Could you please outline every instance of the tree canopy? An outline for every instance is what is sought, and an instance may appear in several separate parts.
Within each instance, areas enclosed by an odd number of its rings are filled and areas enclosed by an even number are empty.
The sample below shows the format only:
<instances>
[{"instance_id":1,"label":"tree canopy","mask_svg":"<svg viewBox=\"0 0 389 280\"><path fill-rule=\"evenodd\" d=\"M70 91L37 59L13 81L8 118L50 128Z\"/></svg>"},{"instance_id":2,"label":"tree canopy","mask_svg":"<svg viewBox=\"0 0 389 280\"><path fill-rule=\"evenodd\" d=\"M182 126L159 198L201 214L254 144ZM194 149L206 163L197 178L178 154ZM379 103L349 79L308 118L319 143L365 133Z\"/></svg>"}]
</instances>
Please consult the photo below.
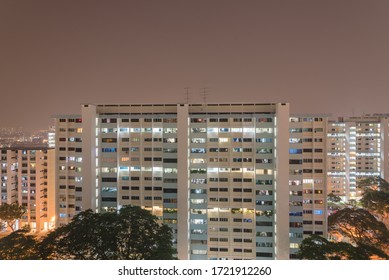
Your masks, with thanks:
<instances>
[{"instance_id":1,"label":"tree canopy","mask_svg":"<svg viewBox=\"0 0 389 280\"><path fill-rule=\"evenodd\" d=\"M298 257L302 259L368 259L375 258L388 259L389 245L389 231L387 226L389 218L389 183L383 179L378 177L371 177L358 181L358 187L363 191L361 201L351 200L346 204L339 204L339 198L333 194L329 194L327 198L330 206L335 212L328 217L328 232L331 236L347 242L339 242L331 241L319 236L312 236L303 240L298 253Z\"/></svg>"},{"instance_id":2,"label":"tree canopy","mask_svg":"<svg viewBox=\"0 0 389 280\"><path fill-rule=\"evenodd\" d=\"M156 217L146 210L133 206L125 206L118 212L95 213L91 210L87 210L76 215L70 223L58 228L39 240L28 234L26 230L16 231L0 239L0 259L27 259L60 260L72 259L77 260L164 260L173 259L175 252L172 241L173 237L170 227L159 223Z\"/></svg>"},{"instance_id":3,"label":"tree canopy","mask_svg":"<svg viewBox=\"0 0 389 280\"><path fill-rule=\"evenodd\" d=\"M297 254L298 259L321 260L368 260L375 256L384 259L388 259L389 256L382 251L373 246L363 244L359 244L359 246L354 246L348 243L344 242L338 242L330 241L323 237L316 235L311 235L311 236L303 240L300 246L299 252Z\"/></svg>"},{"instance_id":4,"label":"tree canopy","mask_svg":"<svg viewBox=\"0 0 389 280\"><path fill-rule=\"evenodd\" d=\"M125 206L118 212L93 213L90 209L75 216L72 222L52 232L39 244L38 249L40 255L39 259L63 259L94 260L98 259L107 260L137 260L146 259L150 260L167 259L172 259L175 252L172 243L172 233L170 228L166 225L157 222L157 218L148 211L134 206Z\"/></svg>"},{"instance_id":5,"label":"tree canopy","mask_svg":"<svg viewBox=\"0 0 389 280\"><path fill-rule=\"evenodd\" d=\"M368 177L358 181L358 188L364 189L366 189L364 190L373 188L378 190L380 191L389 192L389 183L384 179L380 177Z\"/></svg>"},{"instance_id":6,"label":"tree canopy","mask_svg":"<svg viewBox=\"0 0 389 280\"><path fill-rule=\"evenodd\" d=\"M338 196L333 193L329 193L327 197L328 202L335 203L339 203L342 199Z\"/></svg>"},{"instance_id":7,"label":"tree canopy","mask_svg":"<svg viewBox=\"0 0 389 280\"><path fill-rule=\"evenodd\" d=\"M358 183L358 187L363 190L363 195L360 201L361 205L366 209L378 216L383 223L389 224L389 183L383 179L379 177L373 177L362 180Z\"/></svg>"},{"instance_id":8,"label":"tree canopy","mask_svg":"<svg viewBox=\"0 0 389 280\"><path fill-rule=\"evenodd\" d=\"M28 235L28 230L17 230L6 236L0 239L0 260L31 260L37 258L36 252L36 248L37 242L33 235Z\"/></svg>"},{"instance_id":9,"label":"tree canopy","mask_svg":"<svg viewBox=\"0 0 389 280\"><path fill-rule=\"evenodd\" d=\"M380 244L384 245L389 243L389 232L385 225L374 217L371 213L364 209L358 208L344 208L329 216L328 221L328 232L333 235L338 234L348 238L353 244L381 245Z\"/></svg>"},{"instance_id":10,"label":"tree canopy","mask_svg":"<svg viewBox=\"0 0 389 280\"><path fill-rule=\"evenodd\" d=\"M15 230L14 226L16 222L16 220L20 219L25 212L25 211L24 207L23 207L17 203L9 204L5 203L0 205L0 221L2 221L6 223L9 228L13 231Z\"/></svg>"}]
</instances>

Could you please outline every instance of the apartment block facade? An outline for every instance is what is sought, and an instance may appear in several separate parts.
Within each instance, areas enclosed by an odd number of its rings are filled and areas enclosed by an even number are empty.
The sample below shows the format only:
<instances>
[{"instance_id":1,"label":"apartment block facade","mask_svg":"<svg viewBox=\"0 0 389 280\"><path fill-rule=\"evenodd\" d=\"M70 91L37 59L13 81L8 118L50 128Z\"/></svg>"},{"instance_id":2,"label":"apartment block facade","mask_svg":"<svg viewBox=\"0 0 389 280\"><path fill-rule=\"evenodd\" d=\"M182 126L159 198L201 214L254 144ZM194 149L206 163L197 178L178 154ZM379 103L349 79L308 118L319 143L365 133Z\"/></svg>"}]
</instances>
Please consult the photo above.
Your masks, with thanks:
<instances>
[{"instance_id":1,"label":"apartment block facade","mask_svg":"<svg viewBox=\"0 0 389 280\"><path fill-rule=\"evenodd\" d=\"M289 104L270 104L113 104L83 104L81 116L57 116L56 121L56 146L59 225L67 223L78 212L90 208L96 211L114 211L127 204L138 205L150 211L173 229L179 259L289 259L289 175L288 154Z\"/></svg>"},{"instance_id":2,"label":"apartment block facade","mask_svg":"<svg viewBox=\"0 0 389 280\"><path fill-rule=\"evenodd\" d=\"M38 149L33 149L5 149L1 150L0 172L1 184L1 196L0 205L4 203L10 204L17 203L25 208L26 212L18 222L15 229L19 229L25 226L29 226L33 232L38 232L55 228L55 191L54 182L55 178L54 167L54 150Z\"/></svg>"},{"instance_id":3,"label":"apartment block facade","mask_svg":"<svg viewBox=\"0 0 389 280\"><path fill-rule=\"evenodd\" d=\"M327 194L333 193L345 200L358 199L357 184L359 179L371 176L379 176L389 180L389 115L366 115L359 117L341 118L337 121L329 121L327 115L289 115L289 103L260 104L256 103L233 104L83 104L81 115L55 116L55 123L50 132L50 146L55 149L2 149L0 162L1 194L0 204L17 202L27 208L27 212L17 224L17 228L28 225L36 232L66 225L77 214L86 209L92 209L97 212L115 211L128 204L136 205L148 210L173 229L179 259L295 259L301 241L310 234L327 235Z\"/></svg>"},{"instance_id":4,"label":"apartment block facade","mask_svg":"<svg viewBox=\"0 0 389 280\"><path fill-rule=\"evenodd\" d=\"M328 122L328 116L324 115L299 115L290 117L289 159L290 217L290 240L291 254L296 253L302 240L312 234L316 234L325 237L327 236L327 193L326 189L327 185L326 181L327 177L326 170L326 151L327 147L326 134Z\"/></svg>"},{"instance_id":5,"label":"apartment block facade","mask_svg":"<svg viewBox=\"0 0 389 280\"><path fill-rule=\"evenodd\" d=\"M56 219L56 227L68 224L74 216L81 211L89 209L90 207L83 207L82 163L82 121L80 115L69 115L65 116L55 116L55 171L57 175L55 179L56 193L55 201L57 206Z\"/></svg>"},{"instance_id":6,"label":"apartment block facade","mask_svg":"<svg viewBox=\"0 0 389 280\"><path fill-rule=\"evenodd\" d=\"M359 117L339 118L339 120L329 122L329 127L327 136L328 142L328 150L327 154L328 158L327 172L328 178L327 183L328 189L328 193L332 193L342 198L342 201L357 200L359 196L357 186L358 180L362 178L379 176L387 180L389 179L389 165L388 161L389 151L389 143L388 139L389 131L388 121L389 119L388 115L365 115Z\"/></svg>"}]
</instances>

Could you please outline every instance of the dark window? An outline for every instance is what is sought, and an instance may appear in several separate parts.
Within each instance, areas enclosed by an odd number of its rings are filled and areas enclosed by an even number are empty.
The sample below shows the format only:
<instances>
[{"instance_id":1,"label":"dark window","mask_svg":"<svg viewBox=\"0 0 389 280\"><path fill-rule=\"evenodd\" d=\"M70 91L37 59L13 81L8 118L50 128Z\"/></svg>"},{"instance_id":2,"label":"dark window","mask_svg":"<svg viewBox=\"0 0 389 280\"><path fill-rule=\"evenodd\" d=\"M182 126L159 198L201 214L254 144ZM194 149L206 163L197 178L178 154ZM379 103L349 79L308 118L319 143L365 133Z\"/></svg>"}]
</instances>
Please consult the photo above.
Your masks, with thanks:
<instances>
[{"instance_id":1,"label":"dark window","mask_svg":"<svg viewBox=\"0 0 389 280\"><path fill-rule=\"evenodd\" d=\"M117 182L117 178L115 178L103 177L102 180L102 182Z\"/></svg>"},{"instance_id":2,"label":"dark window","mask_svg":"<svg viewBox=\"0 0 389 280\"><path fill-rule=\"evenodd\" d=\"M102 201L105 202L116 202L117 200L117 198L115 197L102 197Z\"/></svg>"},{"instance_id":3,"label":"dark window","mask_svg":"<svg viewBox=\"0 0 389 280\"><path fill-rule=\"evenodd\" d=\"M260 222L262 221L257 221L256 224L256 226L271 226L274 224L272 222L268 222L264 221Z\"/></svg>"},{"instance_id":4,"label":"dark window","mask_svg":"<svg viewBox=\"0 0 389 280\"><path fill-rule=\"evenodd\" d=\"M257 257L265 257L272 258L273 256L273 254L272 253L258 252L256 254Z\"/></svg>"},{"instance_id":5,"label":"dark window","mask_svg":"<svg viewBox=\"0 0 389 280\"><path fill-rule=\"evenodd\" d=\"M164 188L163 191L163 193L177 193L177 189L168 188Z\"/></svg>"},{"instance_id":6,"label":"dark window","mask_svg":"<svg viewBox=\"0 0 389 280\"><path fill-rule=\"evenodd\" d=\"M164 158L163 161L165 163L177 163L177 158Z\"/></svg>"}]
</instances>

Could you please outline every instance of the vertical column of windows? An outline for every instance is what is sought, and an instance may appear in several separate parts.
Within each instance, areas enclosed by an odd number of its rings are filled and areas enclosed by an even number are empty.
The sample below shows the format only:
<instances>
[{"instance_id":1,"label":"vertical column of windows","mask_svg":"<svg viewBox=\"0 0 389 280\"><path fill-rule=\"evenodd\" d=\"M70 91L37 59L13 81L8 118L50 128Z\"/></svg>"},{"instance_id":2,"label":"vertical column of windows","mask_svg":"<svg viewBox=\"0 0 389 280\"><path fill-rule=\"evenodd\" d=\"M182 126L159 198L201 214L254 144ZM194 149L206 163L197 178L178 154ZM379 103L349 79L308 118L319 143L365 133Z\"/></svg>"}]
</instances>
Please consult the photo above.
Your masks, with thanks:
<instances>
[{"instance_id":1,"label":"vertical column of windows","mask_svg":"<svg viewBox=\"0 0 389 280\"><path fill-rule=\"evenodd\" d=\"M256 174L255 181L255 192L256 198L255 203L256 249L256 259L270 259L274 257L274 252L275 248L274 243L274 234L275 229L274 212L274 173L275 147L274 122L273 118L265 117L256 117L255 138L256 138L255 149Z\"/></svg>"},{"instance_id":2,"label":"vertical column of windows","mask_svg":"<svg viewBox=\"0 0 389 280\"><path fill-rule=\"evenodd\" d=\"M303 133L303 119L298 117L294 118L290 118L289 127L289 195L289 240L290 244L298 244L302 241L303 235L303 183L303 164L312 162L310 158L309 159L304 157L303 148L304 143L309 142L305 140L308 138ZM298 248L290 248L290 258L294 259Z\"/></svg>"},{"instance_id":3,"label":"vertical column of windows","mask_svg":"<svg viewBox=\"0 0 389 280\"><path fill-rule=\"evenodd\" d=\"M177 115L172 115L170 116L166 116L153 128L155 132L152 137L158 141L153 141L153 145L152 157L154 169L155 170L153 174L154 178L158 178L157 183L154 187L162 187L162 191L154 192L154 205L161 209L163 222L171 227L173 231L173 242L176 247L177 241L177 224L179 217L177 209L178 209L178 187L178 172L179 168L178 164L178 138ZM182 192L185 192L185 186L182 186ZM162 197L162 201L158 199Z\"/></svg>"},{"instance_id":4,"label":"vertical column of windows","mask_svg":"<svg viewBox=\"0 0 389 280\"><path fill-rule=\"evenodd\" d=\"M59 226L67 224L73 217L76 214L82 210L81 206L82 178L82 169L81 165L82 161L82 130L81 126L82 120L78 118L63 118L56 120L56 141L55 150L56 148L57 177L58 193L57 191L58 205L58 213L59 219L58 224Z\"/></svg>"},{"instance_id":5,"label":"vertical column of windows","mask_svg":"<svg viewBox=\"0 0 389 280\"><path fill-rule=\"evenodd\" d=\"M97 148L101 147L101 156L96 163L97 168L99 168L100 172L99 181L96 182L99 187L96 191L96 197L97 203L100 203L100 211L116 211L118 206L118 185L129 177L125 174L126 170L120 168L119 160L121 145L120 128L119 130L120 118L113 117L107 118L104 117L99 119L100 121L99 125L100 133L96 139L96 146Z\"/></svg>"},{"instance_id":6,"label":"vertical column of windows","mask_svg":"<svg viewBox=\"0 0 389 280\"><path fill-rule=\"evenodd\" d=\"M190 191L190 212L189 216L190 228L190 238L191 242L190 247L191 259L206 259L208 252L208 235L212 233L214 229L208 227L208 215L209 211L208 206L208 192L207 185L208 181L207 174L207 169L210 163L207 133L207 118L202 117L194 118L190 118L189 133L189 169ZM217 162L217 156L214 156L212 162Z\"/></svg>"}]
</instances>

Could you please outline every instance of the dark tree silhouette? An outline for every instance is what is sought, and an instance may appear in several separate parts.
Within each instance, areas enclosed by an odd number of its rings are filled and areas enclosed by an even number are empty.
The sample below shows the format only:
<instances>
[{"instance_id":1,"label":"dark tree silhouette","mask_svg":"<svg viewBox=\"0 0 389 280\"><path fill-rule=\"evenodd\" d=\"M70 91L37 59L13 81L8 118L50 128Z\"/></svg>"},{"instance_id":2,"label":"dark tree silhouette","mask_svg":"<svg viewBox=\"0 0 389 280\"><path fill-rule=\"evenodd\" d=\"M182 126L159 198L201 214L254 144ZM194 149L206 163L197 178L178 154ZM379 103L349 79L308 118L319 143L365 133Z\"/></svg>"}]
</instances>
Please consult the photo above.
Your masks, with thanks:
<instances>
[{"instance_id":1,"label":"dark tree silhouette","mask_svg":"<svg viewBox=\"0 0 389 280\"><path fill-rule=\"evenodd\" d=\"M19 230L14 232L0 239L0 260L31 260L37 258L37 252L36 250L37 242L34 236L28 235L28 230Z\"/></svg>"},{"instance_id":2,"label":"dark tree silhouette","mask_svg":"<svg viewBox=\"0 0 389 280\"><path fill-rule=\"evenodd\" d=\"M339 234L350 239L351 242L355 244L361 243L371 245L388 244L389 240L389 232L385 225L379 221L367 210L354 208L344 208L329 216L328 221L328 229L330 234Z\"/></svg>"},{"instance_id":3,"label":"dark tree silhouette","mask_svg":"<svg viewBox=\"0 0 389 280\"><path fill-rule=\"evenodd\" d=\"M14 227L16 220L20 219L25 212L25 209L17 203L9 204L5 203L0 205L0 221L2 221L6 223L9 228L13 231L15 230Z\"/></svg>"},{"instance_id":4,"label":"dark tree silhouette","mask_svg":"<svg viewBox=\"0 0 389 280\"><path fill-rule=\"evenodd\" d=\"M385 259L389 258L383 251L375 247L362 244L357 245L359 246L354 246L348 243L342 242L333 242L326 239L320 236L316 235L311 235L311 236L303 240L298 251L297 255L299 259L320 260L368 260L373 256Z\"/></svg>"},{"instance_id":5,"label":"dark tree silhouette","mask_svg":"<svg viewBox=\"0 0 389 280\"><path fill-rule=\"evenodd\" d=\"M125 206L118 212L94 213L90 210L85 211L75 216L71 223L55 230L42 240L39 246L39 259L66 259L89 260L103 259L106 260L137 260L146 259L151 260L166 259L173 259L175 251L172 245L172 233L169 227L158 222L156 217L152 215L149 211L133 206Z\"/></svg>"},{"instance_id":6,"label":"dark tree silhouette","mask_svg":"<svg viewBox=\"0 0 389 280\"><path fill-rule=\"evenodd\" d=\"M380 218L380 220L388 225L389 223L389 183L383 179L379 177L372 177L374 178L369 178L362 180L358 183L358 187L363 190L363 195L360 201L363 207Z\"/></svg>"}]
</instances>

